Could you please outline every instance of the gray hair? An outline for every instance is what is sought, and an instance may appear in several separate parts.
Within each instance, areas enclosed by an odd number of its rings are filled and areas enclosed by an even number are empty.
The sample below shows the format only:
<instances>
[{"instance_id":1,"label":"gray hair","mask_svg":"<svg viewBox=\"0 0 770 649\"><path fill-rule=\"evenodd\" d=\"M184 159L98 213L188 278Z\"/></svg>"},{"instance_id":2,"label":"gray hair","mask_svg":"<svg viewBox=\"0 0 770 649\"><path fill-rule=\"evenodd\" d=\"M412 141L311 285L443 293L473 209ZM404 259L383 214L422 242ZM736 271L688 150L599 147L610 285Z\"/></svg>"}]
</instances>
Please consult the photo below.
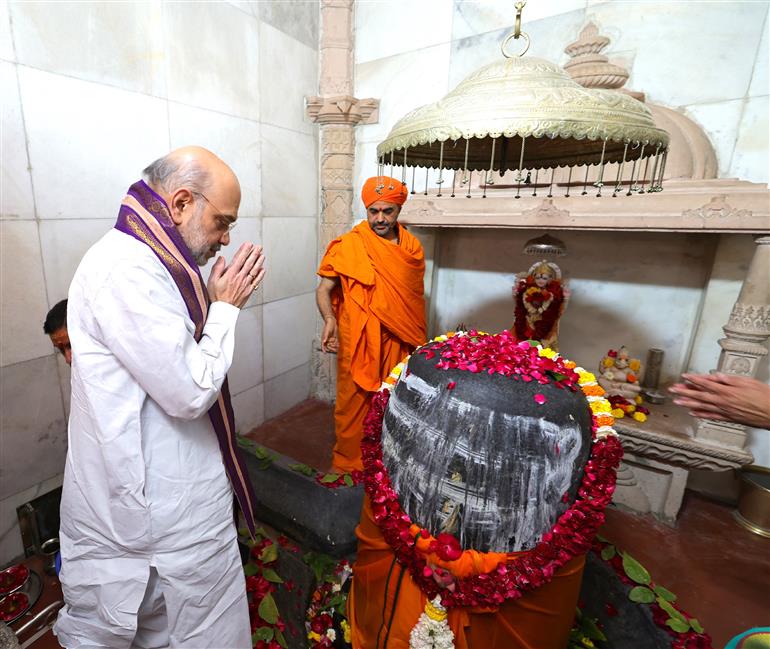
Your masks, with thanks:
<instances>
[{"instance_id":1,"label":"gray hair","mask_svg":"<svg viewBox=\"0 0 770 649\"><path fill-rule=\"evenodd\" d=\"M144 179L151 187L170 193L181 187L186 187L193 191L202 192L209 187L210 175L197 160L180 160L172 155L168 155L154 161L142 171Z\"/></svg>"}]
</instances>

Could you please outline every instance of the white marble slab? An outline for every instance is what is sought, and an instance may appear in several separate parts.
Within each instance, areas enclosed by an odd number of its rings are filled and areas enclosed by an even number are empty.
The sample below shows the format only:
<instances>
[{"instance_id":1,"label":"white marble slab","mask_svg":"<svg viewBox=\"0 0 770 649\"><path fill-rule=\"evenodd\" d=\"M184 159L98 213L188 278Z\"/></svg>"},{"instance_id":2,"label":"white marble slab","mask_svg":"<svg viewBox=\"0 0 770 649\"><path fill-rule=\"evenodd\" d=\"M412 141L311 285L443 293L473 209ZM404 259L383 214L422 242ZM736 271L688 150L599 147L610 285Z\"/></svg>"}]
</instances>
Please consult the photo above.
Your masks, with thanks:
<instances>
[{"instance_id":1,"label":"white marble slab","mask_svg":"<svg viewBox=\"0 0 770 649\"><path fill-rule=\"evenodd\" d=\"M316 315L315 292L263 304L264 355L264 373L266 381L297 367L309 363L313 338L315 331Z\"/></svg>"},{"instance_id":2,"label":"white marble slab","mask_svg":"<svg viewBox=\"0 0 770 649\"><path fill-rule=\"evenodd\" d=\"M704 131L714 147L717 158L719 177L729 177L731 164L742 113L745 101L742 99L703 104L697 104L684 107L685 114L696 122Z\"/></svg>"},{"instance_id":3,"label":"white marble slab","mask_svg":"<svg viewBox=\"0 0 770 649\"><path fill-rule=\"evenodd\" d=\"M289 2L278 0L258 0L249 3L255 15L264 23L271 25L311 48L318 50L320 11L320 4L318 0L293 0Z\"/></svg>"},{"instance_id":4,"label":"white marble slab","mask_svg":"<svg viewBox=\"0 0 770 649\"><path fill-rule=\"evenodd\" d=\"M449 65L450 43L446 43L369 62L357 63L355 67L355 96L359 98L376 98L380 100L379 120L377 124L358 126L355 135L363 141L383 140L395 123L408 112L422 105L441 99L448 92L447 79Z\"/></svg>"},{"instance_id":5,"label":"white marble slab","mask_svg":"<svg viewBox=\"0 0 770 649\"><path fill-rule=\"evenodd\" d=\"M45 273L47 291L51 305L67 297L72 278L83 256L88 249L114 226L113 219L66 219L41 221L39 225L43 265Z\"/></svg>"},{"instance_id":6,"label":"white marble slab","mask_svg":"<svg viewBox=\"0 0 770 649\"><path fill-rule=\"evenodd\" d=\"M0 420L3 436L2 475L0 482L0 499L4 499L62 472L66 453L67 435L55 358L52 353L45 357L4 367L0 393L3 405Z\"/></svg>"},{"instance_id":7,"label":"white marble slab","mask_svg":"<svg viewBox=\"0 0 770 649\"><path fill-rule=\"evenodd\" d=\"M31 221L20 221L16 222L2 221L0 225L0 293L2 300L0 311L0 365L5 366L46 356L52 356L51 342L43 332L43 323L49 307L45 289L37 222ZM5 381L5 370L3 370L3 381Z\"/></svg>"},{"instance_id":8,"label":"white marble slab","mask_svg":"<svg viewBox=\"0 0 770 649\"><path fill-rule=\"evenodd\" d=\"M293 38L281 30L266 23L261 23L260 28L259 80L262 91L260 95L261 122L307 133L317 133L317 126L307 118L305 108L305 98L318 95L318 51Z\"/></svg>"},{"instance_id":9,"label":"white marble slab","mask_svg":"<svg viewBox=\"0 0 770 649\"><path fill-rule=\"evenodd\" d=\"M421 49L450 41L452 37L452 4L447 0L421 0L417 2L410 0L363 0L355 3L354 10L355 18L355 62L361 63Z\"/></svg>"},{"instance_id":10,"label":"white marble slab","mask_svg":"<svg viewBox=\"0 0 770 649\"><path fill-rule=\"evenodd\" d=\"M231 394L239 394L263 382L263 352L262 317L262 306L241 309L236 327L235 346L235 355L228 376Z\"/></svg>"},{"instance_id":11,"label":"white marble slab","mask_svg":"<svg viewBox=\"0 0 770 649\"><path fill-rule=\"evenodd\" d=\"M260 384L241 393L232 397L232 401L235 419L236 431L241 434L247 434L254 428L262 424L265 419L264 384Z\"/></svg>"},{"instance_id":12,"label":"white marble slab","mask_svg":"<svg viewBox=\"0 0 770 649\"><path fill-rule=\"evenodd\" d=\"M19 71L22 102L26 125L38 218L116 218L120 202L129 186L141 177L142 168L169 151L166 101L98 84L47 73L20 66Z\"/></svg>"},{"instance_id":13,"label":"white marble slab","mask_svg":"<svg viewBox=\"0 0 770 649\"><path fill-rule=\"evenodd\" d=\"M767 184L770 179L768 144L770 140L770 130L768 122L770 118L770 96L748 98L745 102L729 172L729 176L760 183Z\"/></svg>"},{"instance_id":14,"label":"white marble slab","mask_svg":"<svg viewBox=\"0 0 770 649\"><path fill-rule=\"evenodd\" d=\"M13 45L13 41L11 31L9 6L7 0L0 0L0 60L9 61L16 61Z\"/></svg>"},{"instance_id":15,"label":"white marble slab","mask_svg":"<svg viewBox=\"0 0 770 649\"><path fill-rule=\"evenodd\" d=\"M265 383L265 418L269 419L278 416L299 403L309 398L310 390L310 365L309 363L293 369L270 380Z\"/></svg>"},{"instance_id":16,"label":"white marble slab","mask_svg":"<svg viewBox=\"0 0 770 649\"><path fill-rule=\"evenodd\" d=\"M170 148L174 149L187 145L198 145L210 149L232 168L239 180L242 194L239 217L252 217L261 215L261 147L260 126L258 122L235 117L217 112L189 106L170 101L168 105L169 116Z\"/></svg>"},{"instance_id":17,"label":"white marble slab","mask_svg":"<svg viewBox=\"0 0 770 649\"><path fill-rule=\"evenodd\" d=\"M259 36L258 21L227 3L182 2L178 3L164 3L164 20L167 43L168 73L168 99L255 120L259 120Z\"/></svg>"},{"instance_id":18,"label":"white marble slab","mask_svg":"<svg viewBox=\"0 0 770 649\"><path fill-rule=\"evenodd\" d=\"M12 2L10 6L16 52L19 63L39 69L157 96L165 96L166 88L165 59L165 43L168 36L163 30L162 5L157 2Z\"/></svg>"},{"instance_id":19,"label":"white marble slab","mask_svg":"<svg viewBox=\"0 0 770 649\"><path fill-rule=\"evenodd\" d=\"M0 185L3 189L0 193L0 219L33 219L35 214L30 172L26 147L25 133L15 65L7 62L0 62L0 95L2 99L0 106L2 122L2 146L0 146Z\"/></svg>"},{"instance_id":20,"label":"white marble slab","mask_svg":"<svg viewBox=\"0 0 770 649\"><path fill-rule=\"evenodd\" d=\"M265 248L270 257L269 269L264 282L264 299L268 302L313 291L317 282L316 272L318 259L317 242L317 223L315 218L267 217L263 219L263 231Z\"/></svg>"},{"instance_id":21,"label":"white marble slab","mask_svg":"<svg viewBox=\"0 0 770 649\"><path fill-rule=\"evenodd\" d=\"M263 214L270 217L281 216L316 216L319 208L317 154L318 156L318 142L315 136L262 123L262 188Z\"/></svg>"},{"instance_id":22,"label":"white marble slab","mask_svg":"<svg viewBox=\"0 0 770 649\"><path fill-rule=\"evenodd\" d=\"M768 66L770 62L770 48L768 42L770 35L770 15L766 14L765 22L763 27L761 39L758 47L748 94L750 97L757 96L761 96L770 94L770 81L768 75Z\"/></svg>"}]
</instances>

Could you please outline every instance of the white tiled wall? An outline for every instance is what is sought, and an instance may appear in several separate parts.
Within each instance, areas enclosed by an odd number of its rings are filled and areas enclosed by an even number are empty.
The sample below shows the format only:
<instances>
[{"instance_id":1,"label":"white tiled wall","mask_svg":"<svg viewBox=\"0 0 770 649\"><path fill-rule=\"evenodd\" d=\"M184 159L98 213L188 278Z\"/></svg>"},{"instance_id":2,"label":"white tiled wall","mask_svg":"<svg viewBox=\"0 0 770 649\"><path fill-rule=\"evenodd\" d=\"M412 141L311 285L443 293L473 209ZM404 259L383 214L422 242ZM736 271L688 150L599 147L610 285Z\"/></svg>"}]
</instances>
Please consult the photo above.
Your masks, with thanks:
<instances>
[{"instance_id":1,"label":"white tiled wall","mask_svg":"<svg viewBox=\"0 0 770 649\"><path fill-rule=\"evenodd\" d=\"M150 161L181 145L198 144L211 149L230 164L240 179L242 194L239 222L223 255L229 258L243 241L265 242L270 276L240 314L236 335L237 350L230 378L238 430L246 431L308 396L310 347L315 319L313 299L317 233L317 128L304 117L304 96L317 94L318 0L240 2L50 3L0 0L0 92L2 111L0 158L0 371L2 375L0 457L0 566L22 551L14 508L61 483L69 396L69 369L54 352L41 327L48 308L67 295L68 285L84 251L112 227L122 195ZM265 408L265 392L270 392L270 408Z\"/></svg>"}]
</instances>

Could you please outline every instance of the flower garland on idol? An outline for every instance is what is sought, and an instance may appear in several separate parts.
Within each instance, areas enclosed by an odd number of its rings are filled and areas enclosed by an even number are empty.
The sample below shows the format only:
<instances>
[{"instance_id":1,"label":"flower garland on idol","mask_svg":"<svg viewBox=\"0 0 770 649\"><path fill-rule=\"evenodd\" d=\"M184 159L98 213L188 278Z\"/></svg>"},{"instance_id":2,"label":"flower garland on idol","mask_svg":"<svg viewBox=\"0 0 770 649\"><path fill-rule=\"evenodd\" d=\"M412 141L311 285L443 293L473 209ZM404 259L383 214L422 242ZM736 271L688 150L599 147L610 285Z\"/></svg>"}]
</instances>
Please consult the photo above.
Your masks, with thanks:
<instances>
[{"instance_id":1,"label":"flower garland on idol","mask_svg":"<svg viewBox=\"0 0 770 649\"><path fill-rule=\"evenodd\" d=\"M443 533L434 538L429 531L410 519L401 507L382 458L381 432L383 419L391 390L407 367L408 357L393 369L374 398L365 422L362 448L365 490L371 501L373 517L400 564L406 567L433 607L497 607L549 582L557 571L575 557L591 549L595 534L604 521L604 509L609 504L615 487L616 471L622 456L622 447L613 426L611 407L594 375L549 349L530 341L518 342L508 330L494 336L472 330L441 335L415 352L437 360L436 367L504 375L514 380L554 385L558 388L584 392L592 416L593 444L576 499L530 552L514 556L499 553L497 567L486 573L452 578L466 553L455 536ZM414 649L422 647L452 647L444 634L440 643L411 644ZM547 396L538 393L533 397L539 405L546 404ZM426 608L427 618L435 620L435 612ZM449 381L445 389L453 390L457 381Z\"/></svg>"}]
</instances>

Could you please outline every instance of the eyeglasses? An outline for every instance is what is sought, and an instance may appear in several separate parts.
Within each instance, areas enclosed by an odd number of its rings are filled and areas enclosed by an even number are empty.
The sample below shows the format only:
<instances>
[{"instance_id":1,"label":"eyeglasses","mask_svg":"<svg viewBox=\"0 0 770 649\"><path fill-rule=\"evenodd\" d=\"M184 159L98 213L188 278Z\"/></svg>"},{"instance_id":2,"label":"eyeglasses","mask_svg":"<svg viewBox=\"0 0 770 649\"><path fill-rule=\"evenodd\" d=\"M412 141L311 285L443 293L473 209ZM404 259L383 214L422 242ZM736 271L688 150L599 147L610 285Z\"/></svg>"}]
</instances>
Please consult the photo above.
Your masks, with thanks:
<instances>
[{"instance_id":1,"label":"eyeglasses","mask_svg":"<svg viewBox=\"0 0 770 649\"><path fill-rule=\"evenodd\" d=\"M230 232L237 226L237 221L233 221L229 220L221 214L221 211L201 192L195 191L191 191L191 193L201 196L218 214L214 217L218 228L223 232Z\"/></svg>"}]
</instances>

